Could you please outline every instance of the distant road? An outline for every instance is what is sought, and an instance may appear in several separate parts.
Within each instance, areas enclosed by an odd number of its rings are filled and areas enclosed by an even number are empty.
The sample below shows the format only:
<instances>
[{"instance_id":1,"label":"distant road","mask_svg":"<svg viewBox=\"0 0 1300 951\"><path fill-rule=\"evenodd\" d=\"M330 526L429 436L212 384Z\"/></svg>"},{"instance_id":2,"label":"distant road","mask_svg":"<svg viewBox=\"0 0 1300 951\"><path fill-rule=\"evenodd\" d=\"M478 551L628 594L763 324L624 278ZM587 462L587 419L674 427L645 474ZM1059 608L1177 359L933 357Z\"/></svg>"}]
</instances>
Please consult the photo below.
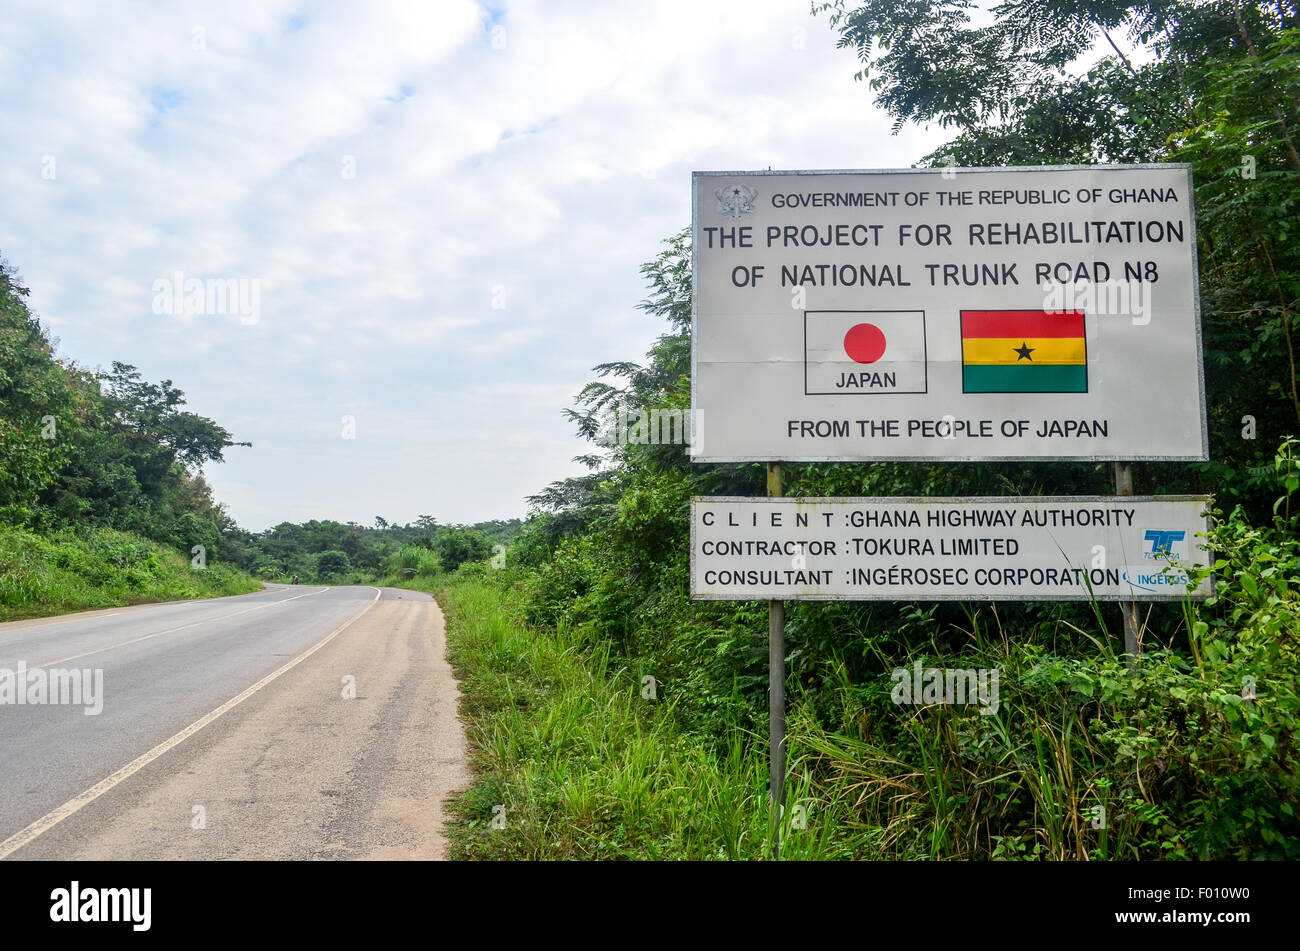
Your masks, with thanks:
<instances>
[{"instance_id":1,"label":"distant road","mask_svg":"<svg viewBox=\"0 0 1300 951\"><path fill-rule=\"evenodd\" d=\"M83 705L0 703L0 859L203 859L442 858L442 799L469 783L455 681L445 660L443 617L427 594L395 589L275 585L252 595L124 608L0 624L0 697L12 701L20 662L53 684L50 671L90 670L88 689L102 670L102 711L88 716Z\"/></svg>"}]
</instances>

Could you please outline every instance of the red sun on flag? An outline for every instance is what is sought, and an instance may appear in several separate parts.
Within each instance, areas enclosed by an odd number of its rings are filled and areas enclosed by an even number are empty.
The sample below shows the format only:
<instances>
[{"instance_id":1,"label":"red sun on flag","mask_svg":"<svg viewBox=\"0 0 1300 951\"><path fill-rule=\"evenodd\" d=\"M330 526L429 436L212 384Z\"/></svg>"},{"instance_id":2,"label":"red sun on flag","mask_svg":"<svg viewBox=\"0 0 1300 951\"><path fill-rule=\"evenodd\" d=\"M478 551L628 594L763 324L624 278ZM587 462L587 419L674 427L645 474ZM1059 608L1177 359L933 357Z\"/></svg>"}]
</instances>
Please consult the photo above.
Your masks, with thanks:
<instances>
[{"instance_id":1,"label":"red sun on flag","mask_svg":"<svg viewBox=\"0 0 1300 951\"><path fill-rule=\"evenodd\" d=\"M927 391L927 362L924 311L856 311L806 311L804 321L804 391L808 395L923 393Z\"/></svg>"},{"instance_id":2,"label":"red sun on flag","mask_svg":"<svg viewBox=\"0 0 1300 951\"><path fill-rule=\"evenodd\" d=\"M858 323L850 328L844 336L843 345L845 353L854 361L861 364L874 363L882 357L886 348L886 339L884 333L872 323Z\"/></svg>"}]
</instances>

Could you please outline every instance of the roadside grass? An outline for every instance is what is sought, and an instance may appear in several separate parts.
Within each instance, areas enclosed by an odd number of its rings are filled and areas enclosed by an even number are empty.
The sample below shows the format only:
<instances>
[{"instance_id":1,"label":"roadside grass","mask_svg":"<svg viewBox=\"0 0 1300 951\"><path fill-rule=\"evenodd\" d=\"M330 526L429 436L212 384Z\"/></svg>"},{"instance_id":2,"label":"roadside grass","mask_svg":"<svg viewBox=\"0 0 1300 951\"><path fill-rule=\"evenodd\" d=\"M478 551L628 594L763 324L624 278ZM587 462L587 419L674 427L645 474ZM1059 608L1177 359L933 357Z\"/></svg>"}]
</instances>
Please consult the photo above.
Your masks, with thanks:
<instances>
[{"instance_id":1,"label":"roadside grass","mask_svg":"<svg viewBox=\"0 0 1300 951\"><path fill-rule=\"evenodd\" d=\"M103 529L86 532L65 531L42 536L17 528L0 526L0 621L48 616L75 611L152 602L233 595L259 590L262 583L229 565L212 563L202 570L191 568L190 561L179 552L136 535Z\"/></svg>"},{"instance_id":2,"label":"roadside grass","mask_svg":"<svg viewBox=\"0 0 1300 951\"><path fill-rule=\"evenodd\" d=\"M358 572L353 583L374 585L380 587L389 587L420 591L432 594L437 594L442 585L446 583L450 576L442 574L426 578L413 578L400 575L388 575L378 578Z\"/></svg>"},{"instance_id":3,"label":"roadside grass","mask_svg":"<svg viewBox=\"0 0 1300 951\"><path fill-rule=\"evenodd\" d=\"M1269 531L1233 518L1214 525L1205 542L1216 554L1214 599L1181 605L1182 622L1147 644L1139 662L1121 655L1098 610L1097 621L1004 622L994 608L971 606L953 629L921 610L885 631L829 612L812 616L822 629L795 624L791 646L815 656L787 679L789 775L781 857L928 860L1293 860L1300 852L1300 759L1295 752L1300 723L1296 638L1300 628L1300 533L1283 518ZM448 616L449 655L461 682L476 780L452 805L452 854L465 859L761 859L769 856L763 676L735 665L734 631L760 628L743 606L712 614L716 638L694 613L654 610L654 597L623 598L626 575L595 556L578 564L557 555L545 572L492 572L478 564L430 581ZM997 706L979 707L926 694L895 698L895 673L917 670L999 672ZM748 679L747 704L727 706L724 678L691 680L719 659ZM641 670L661 673L657 699L642 699Z\"/></svg>"},{"instance_id":4,"label":"roadside grass","mask_svg":"<svg viewBox=\"0 0 1300 951\"><path fill-rule=\"evenodd\" d=\"M913 643L880 674L856 680L833 654L815 692L790 683L788 807L782 830L782 858L1068 860L1294 857L1296 820L1294 664L1276 630L1295 606L1256 582L1258 596L1234 610L1230 640L1211 638L1205 621L1196 626L1203 663L1164 646L1149 646L1137 671L1104 640L1086 636L1096 652L1076 656L970 615L969 641L955 652L937 641ZM483 573L450 575L437 593L448 617L449 656L461 682L476 780L452 805L453 855L477 859L761 859L769 857L765 724L715 733L689 732L670 684L659 684L660 700L642 699L639 671L645 658L619 654L613 640L564 616L534 625L524 620L526 593ZM888 668L910 668L1000 670L1000 706L992 711L940 703L897 705ZM1264 704L1242 702L1243 681L1268 694ZM1224 563L1223 599L1240 569Z\"/></svg>"},{"instance_id":5,"label":"roadside grass","mask_svg":"<svg viewBox=\"0 0 1300 951\"><path fill-rule=\"evenodd\" d=\"M717 756L709 743L679 730L670 700L642 698L643 683L602 644L588 642L575 627L561 623L554 631L526 624L515 592L479 578L452 577L437 593L448 618L449 656L464 691L461 714L467 725L476 782L450 804L456 818L448 825L455 858L473 859L765 859L771 854L767 797L766 736L731 732L723 755ZM798 774L799 750L792 750L788 803L781 833L783 859L845 858L864 853L865 835L850 832L837 813L850 799L844 787L821 787L817 806L807 807L808 785Z\"/></svg>"}]
</instances>

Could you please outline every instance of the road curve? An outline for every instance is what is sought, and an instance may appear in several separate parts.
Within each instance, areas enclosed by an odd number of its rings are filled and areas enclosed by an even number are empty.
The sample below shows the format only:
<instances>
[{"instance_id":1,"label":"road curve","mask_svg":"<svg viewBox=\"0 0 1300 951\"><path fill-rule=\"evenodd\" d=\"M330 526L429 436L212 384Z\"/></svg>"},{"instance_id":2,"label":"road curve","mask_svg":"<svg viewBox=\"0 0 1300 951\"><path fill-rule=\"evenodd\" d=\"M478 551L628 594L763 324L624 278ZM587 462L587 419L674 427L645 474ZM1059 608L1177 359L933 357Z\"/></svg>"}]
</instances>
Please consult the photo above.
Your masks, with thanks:
<instances>
[{"instance_id":1,"label":"road curve","mask_svg":"<svg viewBox=\"0 0 1300 951\"><path fill-rule=\"evenodd\" d=\"M457 718L457 689L446 659L442 615L432 598L419 592L364 587L272 586L252 595L134 607L0 625L0 859L271 859L444 857L443 799L469 782L463 729ZM83 682L88 688L102 675L102 710L91 716L92 704L14 703L20 662L28 669L27 683L56 671L92 671Z\"/></svg>"}]
</instances>

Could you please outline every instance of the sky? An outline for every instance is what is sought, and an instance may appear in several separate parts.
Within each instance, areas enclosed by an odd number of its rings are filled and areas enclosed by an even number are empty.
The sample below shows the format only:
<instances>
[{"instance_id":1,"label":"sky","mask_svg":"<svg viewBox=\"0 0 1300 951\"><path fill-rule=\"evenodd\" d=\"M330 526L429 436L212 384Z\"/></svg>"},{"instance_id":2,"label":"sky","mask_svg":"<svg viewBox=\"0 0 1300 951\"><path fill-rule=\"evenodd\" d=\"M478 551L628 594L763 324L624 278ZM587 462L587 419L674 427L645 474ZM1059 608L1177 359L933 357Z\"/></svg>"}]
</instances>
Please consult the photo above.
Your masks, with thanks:
<instances>
[{"instance_id":1,"label":"sky","mask_svg":"<svg viewBox=\"0 0 1300 951\"><path fill-rule=\"evenodd\" d=\"M132 363L150 380L171 379L187 396L189 410L214 419L251 448L234 447L204 473L237 522L250 531L313 518L404 523L429 513L445 524L526 516L526 498L552 481L587 471L572 458L591 449L561 414L603 361L639 360L666 326L636 309L646 292L638 267L658 254L663 240L689 224L691 170L906 168L947 139L942 130L909 128L896 135L854 73L860 66L805 0L658 0L636 5L581 2L256 2L90 4L41 1L7 6L0 48L0 254L17 268L62 357L89 368Z\"/></svg>"}]
</instances>

